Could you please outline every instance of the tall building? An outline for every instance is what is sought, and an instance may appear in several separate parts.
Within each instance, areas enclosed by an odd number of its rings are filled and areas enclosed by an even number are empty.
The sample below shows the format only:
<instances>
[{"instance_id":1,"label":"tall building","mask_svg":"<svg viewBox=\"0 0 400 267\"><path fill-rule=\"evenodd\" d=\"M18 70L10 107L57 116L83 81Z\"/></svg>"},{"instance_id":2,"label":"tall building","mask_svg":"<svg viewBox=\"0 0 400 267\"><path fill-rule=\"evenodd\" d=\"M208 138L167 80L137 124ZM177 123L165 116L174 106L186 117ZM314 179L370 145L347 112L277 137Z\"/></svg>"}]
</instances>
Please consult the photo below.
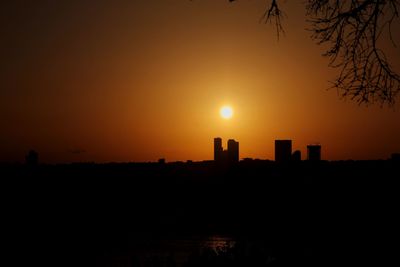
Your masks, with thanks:
<instances>
[{"instance_id":1,"label":"tall building","mask_svg":"<svg viewBox=\"0 0 400 267\"><path fill-rule=\"evenodd\" d=\"M214 161L221 161L222 159L222 154L223 150L222 143L222 139L218 137L216 138L214 138Z\"/></svg>"},{"instance_id":2,"label":"tall building","mask_svg":"<svg viewBox=\"0 0 400 267\"><path fill-rule=\"evenodd\" d=\"M320 161L321 159L321 145L319 144L309 144L311 145L307 145L307 160L312 161Z\"/></svg>"},{"instance_id":3,"label":"tall building","mask_svg":"<svg viewBox=\"0 0 400 267\"><path fill-rule=\"evenodd\" d=\"M233 139L229 139L227 144L228 148L228 161L231 162L238 162L239 160L239 142L237 142Z\"/></svg>"},{"instance_id":4,"label":"tall building","mask_svg":"<svg viewBox=\"0 0 400 267\"><path fill-rule=\"evenodd\" d=\"M275 140L275 161L278 162L286 162L291 160L292 148L292 140Z\"/></svg>"},{"instance_id":5,"label":"tall building","mask_svg":"<svg viewBox=\"0 0 400 267\"><path fill-rule=\"evenodd\" d=\"M233 139L229 139L227 145L227 150L224 150L222 146L222 139L218 137L214 139L214 161L222 163L234 163L239 161L239 142L237 142Z\"/></svg>"}]
</instances>

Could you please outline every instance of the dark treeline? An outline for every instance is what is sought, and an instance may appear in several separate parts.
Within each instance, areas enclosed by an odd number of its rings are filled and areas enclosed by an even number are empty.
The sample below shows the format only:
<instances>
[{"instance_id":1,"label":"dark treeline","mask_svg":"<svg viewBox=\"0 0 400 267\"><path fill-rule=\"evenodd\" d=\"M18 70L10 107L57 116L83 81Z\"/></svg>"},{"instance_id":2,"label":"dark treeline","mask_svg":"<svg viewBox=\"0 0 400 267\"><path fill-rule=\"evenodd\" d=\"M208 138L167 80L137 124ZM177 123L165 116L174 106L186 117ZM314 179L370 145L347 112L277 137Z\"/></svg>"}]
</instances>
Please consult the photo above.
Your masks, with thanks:
<instances>
[{"instance_id":1,"label":"dark treeline","mask_svg":"<svg viewBox=\"0 0 400 267\"><path fill-rule=\"evenodd\" d=\"M213 162L96 164L34 165L1 165L3 207L3 231L9 255L16 266L42 264L80 266L292 266L302 264L317 266L370 263L374 261L381 262L389 257L398 222L397 218L400 163L394 160L382 161L290 162L286 164L257 160L246 160L230 166L219 166ZM235 246L229 248L192 250L182 264L178 262L171 240L183 240L222 234L236 240ZM160 241L164 246L164 257L148 256L145 261L141 255L148 254Z\"/></svg>"}]
</instances>

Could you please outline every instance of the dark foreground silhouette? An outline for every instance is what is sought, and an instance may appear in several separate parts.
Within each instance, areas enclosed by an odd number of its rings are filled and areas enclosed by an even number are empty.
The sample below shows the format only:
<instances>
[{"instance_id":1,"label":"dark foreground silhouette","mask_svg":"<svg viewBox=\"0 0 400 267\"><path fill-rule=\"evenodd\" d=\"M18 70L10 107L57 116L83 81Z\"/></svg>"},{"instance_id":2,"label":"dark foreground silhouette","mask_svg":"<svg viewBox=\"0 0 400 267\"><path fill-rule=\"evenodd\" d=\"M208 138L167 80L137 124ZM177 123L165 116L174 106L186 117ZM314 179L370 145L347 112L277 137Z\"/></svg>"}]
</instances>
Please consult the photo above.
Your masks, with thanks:
<instances>
[{"instance_id":1,"label":"dark foreground silhouette","mask_svg":"<svg viewBox=\"0 0 400 267\"><path fill-rule=\"evenodd\" d=\"M398 160L379 161L307 162L290 162L285 164L256 160L246 160L230 166L220 166L213 162L101 164L39 165L1 165L2 197L2 238L5 245L5 255L16 266L40 265L65 266L269 266L331 266L371 264L382 265L396 250L395 242L398 225L398 180L400 176L400 165Z\"/></svg>"}]
</instances>

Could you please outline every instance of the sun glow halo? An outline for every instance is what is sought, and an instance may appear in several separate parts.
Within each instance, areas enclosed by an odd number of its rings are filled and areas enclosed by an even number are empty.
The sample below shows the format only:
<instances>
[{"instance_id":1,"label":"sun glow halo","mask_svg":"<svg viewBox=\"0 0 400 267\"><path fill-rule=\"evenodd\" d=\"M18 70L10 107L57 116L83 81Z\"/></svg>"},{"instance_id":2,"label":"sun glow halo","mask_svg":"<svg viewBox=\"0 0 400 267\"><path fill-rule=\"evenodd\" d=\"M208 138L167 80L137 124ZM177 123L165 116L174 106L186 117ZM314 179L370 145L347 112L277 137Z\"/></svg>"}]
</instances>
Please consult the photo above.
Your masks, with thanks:
<instances>
[{"instance_id":1,"label":"sun glow halo","mask_svg":"<svg viewBox=\"0 0 400 267\"><path fill-rule=\"evenodd\" d=\"M220 114L222 118L227 119L228 119L232 118L233 114L233 109L229 106L223 106L220 110Z\"/></svg>"}]
</instances>

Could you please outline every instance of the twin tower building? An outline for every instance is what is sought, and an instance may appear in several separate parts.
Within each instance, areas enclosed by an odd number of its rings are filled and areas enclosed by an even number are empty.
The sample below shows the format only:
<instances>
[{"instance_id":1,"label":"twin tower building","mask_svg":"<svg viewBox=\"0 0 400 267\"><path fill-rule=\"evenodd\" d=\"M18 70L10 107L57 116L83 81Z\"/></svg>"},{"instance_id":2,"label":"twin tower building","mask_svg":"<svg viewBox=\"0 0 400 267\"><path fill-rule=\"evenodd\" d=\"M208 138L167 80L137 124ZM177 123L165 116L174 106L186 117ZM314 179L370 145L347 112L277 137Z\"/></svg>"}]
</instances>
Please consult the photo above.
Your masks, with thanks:
<instances>
[{"instance_id":1,"label":"twin tower building","mask_svg":"<svg viewBox=\"0 0 400 267\"><path fill-rule=\"evenodd\" d=\"M227 150L224 150L222 144L222 139L218 137L214 139L214 161L222 163L235 163L239 161L239 142L237 142L233 139L229 139L227 143ZM275 140L275 162L300 161L301 159L301 152L297 150L292 153L292 140ZM317 144L307 145L307 161L321 161L321 145Z\"/></svg>"},{"instance_id":2,"label":"twin tower building","mask_svg":"<svg viewBox=\"0 0 400 267\"><path fill-rule=\"evenodd\" d=\"M218 137L214 139L214 161L217 162L231 163L235 163L239 161L239 142L237 142L233 139L229 139L227 143L227 150L224 150L222 144L222 139Z\"/></svg>"}]
</instances>

